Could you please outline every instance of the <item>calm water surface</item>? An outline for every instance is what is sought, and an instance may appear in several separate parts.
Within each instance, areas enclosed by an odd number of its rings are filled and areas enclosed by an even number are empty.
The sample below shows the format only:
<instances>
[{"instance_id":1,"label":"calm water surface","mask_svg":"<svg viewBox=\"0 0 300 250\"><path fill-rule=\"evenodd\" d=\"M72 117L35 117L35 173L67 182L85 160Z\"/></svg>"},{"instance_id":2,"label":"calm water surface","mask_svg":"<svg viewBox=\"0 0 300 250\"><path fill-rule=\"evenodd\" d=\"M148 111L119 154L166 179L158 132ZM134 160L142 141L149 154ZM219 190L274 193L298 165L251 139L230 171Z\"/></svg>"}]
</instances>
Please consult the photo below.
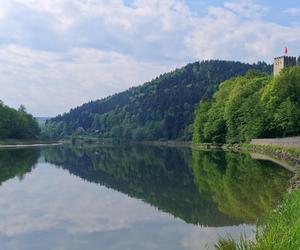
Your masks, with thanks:
<instances>
[{"instance_id":1,"label":"calm water surface","mask_svg":"<svg viewBox=\"0 0 300 250\"><path fill-rule=\"evenodd\" d=\"M166 250L186 249L195 250L212 248L215 241L220 237L229 234L238 239L241 233L254 238L255 223L279 202L286 190L291 174L272 162L253 160L250 155L218 151L208 152L174 148L145 146L85 147L58 146L41 149L0 150L0 249L11 250L18 249L39 250L84 249L127 250L159 249Z\"/></svg>"}]
</instances>

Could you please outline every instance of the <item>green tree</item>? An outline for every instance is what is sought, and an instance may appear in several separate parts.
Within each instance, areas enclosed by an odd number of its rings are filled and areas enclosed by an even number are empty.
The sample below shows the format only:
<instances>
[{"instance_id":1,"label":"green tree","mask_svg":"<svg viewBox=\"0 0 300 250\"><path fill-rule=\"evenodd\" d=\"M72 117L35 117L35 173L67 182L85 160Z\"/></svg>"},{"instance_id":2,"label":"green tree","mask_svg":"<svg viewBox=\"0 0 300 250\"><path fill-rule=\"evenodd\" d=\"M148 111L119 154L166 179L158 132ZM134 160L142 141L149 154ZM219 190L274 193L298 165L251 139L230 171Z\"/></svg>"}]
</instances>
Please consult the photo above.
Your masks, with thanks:
<instances>
[{"instance_id":1,"label":"green tree","mask_svg":"<svg viewBox=\"0 0 300 250\"><path fill-rule=\"evenodd\" d=\"M192 132L191 126L194 120L194 114L199 102L203 98L210 98L214 93L221 82L232 77L245 74L250 69L259 69L271 73L271 66L264 63L248 64L236 62L213 60L192 63L168 73L159 76L151 81L139 86L100 100L90 102L71 110L67 113L56 117L47 122L46 127L44 131L47 136L52 138L56 136L66 137L71 135L80 127L84 128L86 134L90 134L99 129L101 137L116 137L130 139L134 139L144 131L141 137L145 140L157 140L161 138L170 139L191 140ZM225 134L221 137L217 134L221 131L226 132L222 116L222 107L217 107L220 116L214 118L214 122L215 126L214 131L207 127L206 131L209 136L220 142L225 140ZM66 130L62 134L60 123L65 124ZM139 128L140 130L134 131Z\"/></svg>"},{"instance_id":2,"label":"green tree","mask_svg":"<svg viewBox=\"0 0 300 250\"><path fill-rule=\"evenodd\" d=\"M196 110L194 126L193 127L193 143L199 143L208 141L206 137L205 139L204 132L204 126L208 119L208 112L211 106L211 103L207 100L202 100L199 105L197 110Z\"/></svg>"},{"instance_id":3,"label":"green tree","mask_svg":"<svg viewBox=\"0 0 300 250\"><path fill-rule=\"evenodd\" d=\"M31 139L35 138L39 136L40 130L37 121L33 117L33 116L27 113L25 108L23 105L18 111L3 104L0 105L0 139Z\"/></svg>"},{"instance_id":4,"label":"green tree","mask_svg":"<svg viewBox=\"0 0 300 250\"><path fill-rule=\"evenodd\" d=\"M228 80L222 83L210 102L209 107L207 103L201 102L196 114L194 125L193 137L193 141L197 143L207 142L214 143L232 143L249 142L252 138L291 136L300 134L300 66L283 69L278 77L271 77L263 73L252 71L248 72L246 75Z\"/></svg>"}]
</instances>

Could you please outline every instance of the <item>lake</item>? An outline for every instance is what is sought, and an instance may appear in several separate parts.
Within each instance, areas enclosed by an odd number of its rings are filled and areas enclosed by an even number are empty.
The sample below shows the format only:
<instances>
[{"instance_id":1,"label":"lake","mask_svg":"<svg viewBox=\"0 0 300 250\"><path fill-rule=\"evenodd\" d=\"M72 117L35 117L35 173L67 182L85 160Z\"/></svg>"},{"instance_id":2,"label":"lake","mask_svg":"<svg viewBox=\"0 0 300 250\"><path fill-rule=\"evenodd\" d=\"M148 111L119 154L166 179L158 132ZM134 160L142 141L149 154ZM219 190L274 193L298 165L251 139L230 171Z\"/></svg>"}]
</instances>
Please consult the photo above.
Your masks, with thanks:
<instances>
[{"instance_id":1,"label":"lake","mask_svg":"<svg viewBox=\"0 0 300 250\"><path fill-rule=\"evenodd\" d=\"M8 149L0 150L0 249L11 250L18 249L39 250L84 249L127 250L159 249L166 250L189 249L187 250L212 249L218 238L229 234L237 240L243 234L254 240L256 222L264 218L270 209L275 208L285 194L292 174L283 168L272 162L252 159L250 154L219 151L193 151L187 148L158 147L150 146L93 146L75 147L64 145L44 148Z\"/></svg>"}]
</instances>

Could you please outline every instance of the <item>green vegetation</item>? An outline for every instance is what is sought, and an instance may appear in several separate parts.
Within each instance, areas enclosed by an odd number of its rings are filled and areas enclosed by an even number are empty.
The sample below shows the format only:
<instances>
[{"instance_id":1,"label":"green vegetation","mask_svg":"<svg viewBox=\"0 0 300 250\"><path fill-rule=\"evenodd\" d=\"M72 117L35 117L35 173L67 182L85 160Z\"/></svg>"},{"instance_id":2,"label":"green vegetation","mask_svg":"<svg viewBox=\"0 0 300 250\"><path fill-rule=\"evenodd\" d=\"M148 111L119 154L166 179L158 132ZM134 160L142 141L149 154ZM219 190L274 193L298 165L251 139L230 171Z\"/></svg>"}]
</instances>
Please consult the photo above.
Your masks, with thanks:
<instances>
[{"instance_id":1,"label":"green vegetation","mask_svg":"<svg viewBox=\"0 0 300 250\"><path fill-rule=\"evenodd\" d=\"M150 82L104 99L90 102L73 109L68 113L56 117L47 122L44 132L45 136L52 139L62 138L74 135L90 135L105 138L119 138L131 140L154 140L165 139L172 140L176 139L187 140L191 140L191 130L194 117L194 111L199 102L203 98L210 98L221 82L232 77L244 74L250 69L256 69L271 73L271 66L264 63L253 64L251 65L238 62L220 61L203 61L190 64L182 68L160 76Z\"/></svg>"},{"instance_id":2,"label":"green vegetation","mask_svg":"<svg viewBox=\"0 0 300 250\"><path fill-rule=\"evenodd\" d=\"M45 126L47 121L51 119L52 118L44 117L37 117L35 118L38 123L40 128L43 129Z\"/></svg>"},{"instance_id":3,"label":"green vegetation","mask_svg":"<svg viewBox=\"0 0 300 250\"><path fill-rule=\"evenodd\" d=\"M40 131L38 124L31 114L27 113L24 106L21 106L18 111L5 105L0 101L0 140L7 139L34 139L39 135Z\"/></svg>"},{"instance_id":4,"label":"green vegetation","mask_svg":"<svg viewBox=\"0 0 300 250\"><path fill-rule=\"evenodd\" d=\"M275 211L271 213L269 217L266 221L263 233L258 236L257 243L253 249L285 249L296 250L300 249L300 187L289 194L288 194L282 205Z\"/></svg>"},{"instance_id":5,"label":"green vegetation","mask_svg":"<svg viewBox=\"0 0 300 250\"><path fill-rule=\"evenodd\" d=\"M300 67L297 66L284 69L279 76L275 78L260 72L250 71L244 76L234 78L223 82L211 100L202 100L196 112L196 116L193 131L193 143L234 143L249 142L252 138L275 137L280 137L300 134Z\"/></svg>"},{"instance_id":6,"label":"green vegetation","mask_svg":"<svg viewBox=\"0 0 300 250\"><path fill-rule=\"evenodd\" d=\"M292 250L296 250L300 249L300 188L297 188L291 193L286 196L282 205L278 207L278 209L271 211L265 222L264 227L258 227L257 238L255 243L251 241L248 241L242 236L240 242L236 242L229 235L227 239L221 238L215 245L216 250L265 250L269 249L278 250L287 249Z\"/></svg>"},{"instance_id":7,"label":"green vegetation","mask_svg":"<svg viewBox=\"0 0 300 250\"><path fill-rule=\"evenodd\" d=\"M235 241L232 237L233 236L228 235L227 238L225 238L221 237L217 242L215 245L215 249L218 250L252 250L255 245L254 242L247 240L246 236L245 235L241 235L239 242Z\"/></svg>"}]
</instances>

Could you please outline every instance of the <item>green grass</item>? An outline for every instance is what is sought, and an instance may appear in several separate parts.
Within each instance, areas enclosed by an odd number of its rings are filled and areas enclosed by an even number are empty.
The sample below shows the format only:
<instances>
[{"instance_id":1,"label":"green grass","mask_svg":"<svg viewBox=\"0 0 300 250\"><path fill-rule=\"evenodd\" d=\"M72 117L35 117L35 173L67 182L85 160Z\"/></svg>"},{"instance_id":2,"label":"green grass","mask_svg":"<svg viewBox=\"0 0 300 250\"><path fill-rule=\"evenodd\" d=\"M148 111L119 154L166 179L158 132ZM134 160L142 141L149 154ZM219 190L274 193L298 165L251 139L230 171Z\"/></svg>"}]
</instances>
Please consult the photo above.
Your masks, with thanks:
<instances>
[{"instance_id":1,"label":"green grass","mask_svg":"<svg viewBox=\"0 0 300 250\"><path fill-rule=\"evenodd\" d=\"M234 241L230 235L228 238L220 238L218 242L215 245L215 249L220 250L270 250L268 249L277 250L300 250L300 186L292 191L292 193L286 195L285 199L281 206L279 206L277 210L269 212L270 214L265 221L262 232L257 231L257 236L256 243L247 240L242 236L239 242ZM262 228L260 225L258 228Z\"/></svg>"},{"instance_id":2,"label":"green grass","mask_svg":"<svg viewBox=\"0 0 300 250\"><path fill-rule=\"evenodd\" d=\"M300 250L300 189L299 187L292 192L292 193L287 195L283 203L278 209L277 211L272 212L266 221L264 231L262 235L258 236L257 243L254 249L270 249L279 250L283 249L294 250Z\"/></svg>"},{"instance_id":3,"label":"green grass","mask_svg":"<svg viewBox=\"0 0 300 250\"><path fill-rule=\"evenodd\" d=\"M220 238L216 244L214 246L216 250L252 250L255 245L254 242L250 241L248 241L244 235L241 235L239 242L237 242L231 237L233 236L228 235L227 238Z\"/></svg>"}]
</instances>

